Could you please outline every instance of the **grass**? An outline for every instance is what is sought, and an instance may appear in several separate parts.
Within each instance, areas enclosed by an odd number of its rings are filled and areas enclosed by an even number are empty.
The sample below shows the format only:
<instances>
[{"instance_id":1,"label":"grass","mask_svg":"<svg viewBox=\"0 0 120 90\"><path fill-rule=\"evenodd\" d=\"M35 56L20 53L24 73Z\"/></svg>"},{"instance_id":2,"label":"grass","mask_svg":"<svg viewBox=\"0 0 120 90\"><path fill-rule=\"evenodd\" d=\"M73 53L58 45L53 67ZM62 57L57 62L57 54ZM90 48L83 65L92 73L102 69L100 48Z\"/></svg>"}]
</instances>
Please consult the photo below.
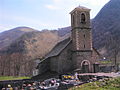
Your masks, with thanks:
<instances>
[{"instance_id":1,"label":"grass","mask_svg":"<svg viewBox=\"0 0 120 90\"><path fill-rule=\"evenodd\" d=\"M102 81L98 81L90 83L88 83L75 87L68 89L71 90L120 90L120 77L116 78L111 78L110 80L108 79Z\"/></svg>"},{"instance_id":2,"label":"grass","mask_svg":"<svg viewBox=\"0 0 120 90\"><path fill-rule=\"evenodd\" d=\"M111 64L113 62L111 61L100 61L100 63L105 64Z\"/></svg>"},{"instance_id":3,"label":"grass","mask_svg":"<svg viewBox=\"0 0 120 90\"><path fill-rule=\"evenodd\" d=\"M13 80L26 79L30 79L30 77L19 77L7 76L0 76L0 81L7 80Z\"/></svg>"}]
</instances>

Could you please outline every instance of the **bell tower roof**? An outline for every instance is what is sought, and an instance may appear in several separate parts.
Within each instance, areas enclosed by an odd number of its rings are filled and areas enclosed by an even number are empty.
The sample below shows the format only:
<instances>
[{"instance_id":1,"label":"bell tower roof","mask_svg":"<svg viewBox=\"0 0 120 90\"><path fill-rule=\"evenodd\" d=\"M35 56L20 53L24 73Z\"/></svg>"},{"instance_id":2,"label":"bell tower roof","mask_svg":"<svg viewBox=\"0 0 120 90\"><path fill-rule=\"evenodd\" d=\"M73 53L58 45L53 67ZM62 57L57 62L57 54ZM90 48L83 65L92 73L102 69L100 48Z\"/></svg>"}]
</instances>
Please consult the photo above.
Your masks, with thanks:
<instances>
[{"instance_id":1,"label":"bell tower roof","mask_svg":"<svg viewBox=\"0 0 120 90\"><path fill-rule=\"evenodd\" d=\"M86 7L82 6L79 5L79 6L75 8L75 9L70 12L70 14L71 14L76 11L88 11L92 10Z\"/></svg>"}]
</instances>

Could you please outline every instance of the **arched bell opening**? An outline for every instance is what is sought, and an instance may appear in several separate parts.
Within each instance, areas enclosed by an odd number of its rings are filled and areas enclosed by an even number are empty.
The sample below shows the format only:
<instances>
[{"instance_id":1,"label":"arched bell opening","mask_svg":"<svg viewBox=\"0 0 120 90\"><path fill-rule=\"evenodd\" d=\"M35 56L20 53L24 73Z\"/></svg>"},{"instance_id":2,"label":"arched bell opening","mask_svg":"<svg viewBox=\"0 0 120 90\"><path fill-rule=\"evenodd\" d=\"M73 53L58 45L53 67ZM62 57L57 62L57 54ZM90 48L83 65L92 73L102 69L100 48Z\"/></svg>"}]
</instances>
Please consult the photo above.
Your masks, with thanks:
<instances>
[{"instance_id":1,"label":"arched bell opening","mask_svg":"<svg viewBox=\"0 0 120 90\"><path fill-rule=\"evenodd\" d=\"M81 15L81 23L84 24L86 23L86 16L83 12Z\"/></svg>"}]
</instances>

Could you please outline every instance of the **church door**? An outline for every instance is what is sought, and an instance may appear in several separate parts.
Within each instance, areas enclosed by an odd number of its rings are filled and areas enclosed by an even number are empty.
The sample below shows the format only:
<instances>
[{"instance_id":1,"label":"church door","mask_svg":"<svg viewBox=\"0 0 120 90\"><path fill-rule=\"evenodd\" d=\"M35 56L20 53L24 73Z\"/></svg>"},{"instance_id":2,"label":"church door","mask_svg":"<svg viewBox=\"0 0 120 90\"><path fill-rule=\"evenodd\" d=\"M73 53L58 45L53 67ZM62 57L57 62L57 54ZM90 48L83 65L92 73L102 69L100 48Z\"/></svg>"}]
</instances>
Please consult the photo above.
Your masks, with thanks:
<instances>
[{"instance_id":1,"label":"church door","mask_svg":"<svg viewBox=\"0 0 120 90\"><path fill-rule=\"evenodd\" d=\"M89 63L85 61L82 63L82 72L85 73L89 73Z\"/></svg>"}]
</instances>

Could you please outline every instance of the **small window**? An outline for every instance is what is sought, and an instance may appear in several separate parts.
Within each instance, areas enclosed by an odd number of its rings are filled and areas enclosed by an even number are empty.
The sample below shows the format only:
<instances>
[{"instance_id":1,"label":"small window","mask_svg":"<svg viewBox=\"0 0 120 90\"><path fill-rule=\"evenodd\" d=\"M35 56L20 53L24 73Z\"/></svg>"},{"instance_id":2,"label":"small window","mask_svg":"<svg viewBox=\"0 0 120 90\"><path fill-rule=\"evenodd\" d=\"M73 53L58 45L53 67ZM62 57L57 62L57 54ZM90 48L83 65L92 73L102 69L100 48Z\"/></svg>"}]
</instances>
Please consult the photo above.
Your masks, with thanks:
<instances>
[{"instance_id":1,"label":"small window","mask_svg":"<svg viewBox=\"0 0 120 90\"><path fill-rule=\"evenodd\" d=\"M84 39L86 37L84 33Z\"/></svg>"},{"instance_id":2,"label":"small window","mask_svg":"<svg viewBox=\"0 0 120 90\"><path fill-rule=\"evenodd\" d=\"M84 43L84 47L85 49L85 45Z\"/></svg>"},{"instance_id":3,"label":"small window","mask_svg":"<svg viewBox=\"0 0 120 90\"><path fill-rule=\"evenodd\" d=\"M83 12L81 15L81 23L83 23L84 24L86 20L85 15Z\"/></svg>"}]
</instances>

